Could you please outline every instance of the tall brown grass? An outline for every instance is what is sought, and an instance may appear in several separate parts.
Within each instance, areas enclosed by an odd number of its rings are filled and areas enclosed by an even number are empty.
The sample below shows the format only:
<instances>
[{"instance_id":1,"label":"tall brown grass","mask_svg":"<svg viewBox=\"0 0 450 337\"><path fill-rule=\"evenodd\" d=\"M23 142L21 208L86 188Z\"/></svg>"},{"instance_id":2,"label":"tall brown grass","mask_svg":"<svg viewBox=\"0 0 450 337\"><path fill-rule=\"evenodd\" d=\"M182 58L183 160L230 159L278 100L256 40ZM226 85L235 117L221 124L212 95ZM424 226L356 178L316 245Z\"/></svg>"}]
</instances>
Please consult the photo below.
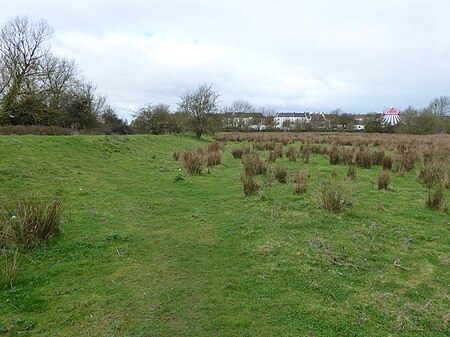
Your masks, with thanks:
<instances>
[{"instance_id":1,"label":"tall brown grass","mask_svg":"<svg viewBox=\"0 0 450 337\"><path fill-rule=\"evenodd\" d=\"M180 156L184 167L186 169L188 173L193 174L201 174L204 168L204 162L203 153L200 151L194 151L183 152Z\"/></svg>"},{"instance_id":2,"label":"tall brown grass","mask_svg":"<svg viewBox=\"0 0 450 337\"><path fill-rule=\"evenodd\" d=\"M294 194L302 194L306 192L307 188L307 184L309 176L309 172L306 170L301 170L303 171L298 171L294 172L294 174L292 178L292 182L293 190Z\"/></svg>"}]
</instances>

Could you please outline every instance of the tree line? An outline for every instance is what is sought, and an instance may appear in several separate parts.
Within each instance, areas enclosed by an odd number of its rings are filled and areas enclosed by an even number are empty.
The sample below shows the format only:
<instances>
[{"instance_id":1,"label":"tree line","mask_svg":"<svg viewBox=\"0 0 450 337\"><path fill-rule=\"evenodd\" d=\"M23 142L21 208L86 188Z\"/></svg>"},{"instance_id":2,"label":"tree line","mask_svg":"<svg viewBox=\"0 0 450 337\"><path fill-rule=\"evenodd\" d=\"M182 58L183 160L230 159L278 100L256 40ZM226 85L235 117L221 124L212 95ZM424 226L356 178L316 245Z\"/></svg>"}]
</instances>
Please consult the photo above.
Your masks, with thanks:
<instances>
[{"instance_id":1,"label":"tree line","mask_svg":"<svg viewBox=\"0 0 450 337\"><path fill-rule=\"evenodd\" d=\"M180 95L177 112L172 112L169 106L164 104L150 104L137 110L130 125L118 116L112 107L107 104L106 98L98 93L94 84L82 76L75 61L54 55L50 49L49 42L55 32L44 20L34 21L25 16L15 18L3 25L0 31L0 125L33 125L56 126L79 131L111 134L144 133L159 134L191 131L199 138L206 133L213 133L219 131L252 131L251 126L264 125L264 131L276 130L274 118L275 111L267 108L256 108L244 100L237 100L229 106L219 108L219 94L214 88L212 84L202 84L196 89L186 91ZM365 123L367 132L386 132L423 133L450 132L450 97L442 96L431 101L428 107L418 110L409 106L403 113L403 122L394 127L384 127L374 115L368 115ZM292 125L285 129L296 131L314 131L353 130L352 126L356 124L353 116L338 109L328 116L327 122L313 121L309 123Z\"/></svg>"}]
</instances>

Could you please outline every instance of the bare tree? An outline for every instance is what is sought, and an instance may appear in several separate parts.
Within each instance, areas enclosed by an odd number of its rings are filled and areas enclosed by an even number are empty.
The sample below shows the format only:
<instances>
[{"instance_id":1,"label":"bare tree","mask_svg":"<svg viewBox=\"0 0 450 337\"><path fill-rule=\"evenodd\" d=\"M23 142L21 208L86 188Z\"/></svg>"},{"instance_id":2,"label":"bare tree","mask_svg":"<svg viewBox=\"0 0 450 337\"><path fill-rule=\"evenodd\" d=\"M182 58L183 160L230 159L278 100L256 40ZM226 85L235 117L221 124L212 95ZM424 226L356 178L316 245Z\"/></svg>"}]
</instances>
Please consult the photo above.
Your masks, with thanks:
<instances>
[{"instance_id":1,"label":"bare tree","mask_svg":"<svg viewBox=\"0 0 450 337\"><path fill-rule=\"evenodd\" d=\"M180 112L186 113L189 117L189 122L191 130L193 131L198 138L209 131L213 131L215 118L213 118L212 114L218 111L218 101L220 94L213 89L213 84L205 84L200 85L195 91L189 90L181 95L180 100L178 104Z\"/></svg>"},{"instance_id":2,"label":"bare tree","mask_svg":"<svg viewBox=\"0 0 450 337\"><path fill-rule=\"evenodd\" d=\"M0 63L2 70L0 74L0 94L3 99L7 98L12 101L19 95L25 84L30 85L29 79L42 74L42 62L49 53L49 48L46 42L53 36L53 29L43 20L35 22L31 21L26 17L17 17L6 24L1 28L0 35Z\"/></svg>"},{"instance_id":3,"label":"bare tree","mask_svg":"<svg viewBox=\"0 0 450 337\"><path fill-rule=\"evenodd\" d=\"M448 96L441 96L433 99L429 104L428 108L433 114L440 115L445 115L450 114L450 97Z\"/></svg>"}]
</instances>

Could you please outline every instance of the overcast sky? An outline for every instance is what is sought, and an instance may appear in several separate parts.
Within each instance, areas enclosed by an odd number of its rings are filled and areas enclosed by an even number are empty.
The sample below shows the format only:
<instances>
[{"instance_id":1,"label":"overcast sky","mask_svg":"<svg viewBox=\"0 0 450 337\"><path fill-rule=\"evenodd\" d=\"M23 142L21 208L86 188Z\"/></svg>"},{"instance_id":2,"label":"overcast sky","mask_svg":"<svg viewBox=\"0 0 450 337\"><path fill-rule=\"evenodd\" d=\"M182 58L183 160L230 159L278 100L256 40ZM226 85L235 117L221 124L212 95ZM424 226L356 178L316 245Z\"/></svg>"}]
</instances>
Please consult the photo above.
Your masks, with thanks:
<instances>
[{"instance_id":1,"label":"overcast sky","mask_svg":"<svg viewBox=\"0 0 450 337\"><path fill-rule=\"evenodd\" d=\"M450 1L446 0L263 0L209 0L87 0L70 1L52 0L2 0L0 14L1 25L16 16L27 15L32 19L44 19L56 30L50 46L55 54L74 59L85 77L96 84L99 92L107 96L109 104L123 117L128 118L138 108L151 103L169 104L175 111L179 95L188 89L195 89L200 83L212 83L221 96L221 105L231 104L234 100L243 99L256 106L270 107L279 111L315 111L328 112L336 108L352 113L380 112L389 105L404 109L408 106L423 107L434 97L450 94Z\"/></svg>"}]
</instances>

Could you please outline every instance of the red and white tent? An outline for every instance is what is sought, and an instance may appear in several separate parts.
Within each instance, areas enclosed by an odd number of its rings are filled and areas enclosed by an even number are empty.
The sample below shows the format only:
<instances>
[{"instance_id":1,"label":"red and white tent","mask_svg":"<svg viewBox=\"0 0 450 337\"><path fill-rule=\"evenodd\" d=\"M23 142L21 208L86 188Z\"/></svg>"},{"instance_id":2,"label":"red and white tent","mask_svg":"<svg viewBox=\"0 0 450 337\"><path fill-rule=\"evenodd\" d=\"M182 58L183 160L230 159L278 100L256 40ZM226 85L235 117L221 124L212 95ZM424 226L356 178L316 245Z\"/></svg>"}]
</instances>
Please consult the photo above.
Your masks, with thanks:
<instances>
[{"instance_id":1,"label":"red and white tent","mask_svg":"<svg viewBox=\"0 0 450 337\"><path fill-rule=\"evenodd\" d=\"M387 125L395 125L399 123L400 121L400 112L396 109L397 108L391 107L384 112L382 118L381 123Z\"/></svg>"}]
</instances>

